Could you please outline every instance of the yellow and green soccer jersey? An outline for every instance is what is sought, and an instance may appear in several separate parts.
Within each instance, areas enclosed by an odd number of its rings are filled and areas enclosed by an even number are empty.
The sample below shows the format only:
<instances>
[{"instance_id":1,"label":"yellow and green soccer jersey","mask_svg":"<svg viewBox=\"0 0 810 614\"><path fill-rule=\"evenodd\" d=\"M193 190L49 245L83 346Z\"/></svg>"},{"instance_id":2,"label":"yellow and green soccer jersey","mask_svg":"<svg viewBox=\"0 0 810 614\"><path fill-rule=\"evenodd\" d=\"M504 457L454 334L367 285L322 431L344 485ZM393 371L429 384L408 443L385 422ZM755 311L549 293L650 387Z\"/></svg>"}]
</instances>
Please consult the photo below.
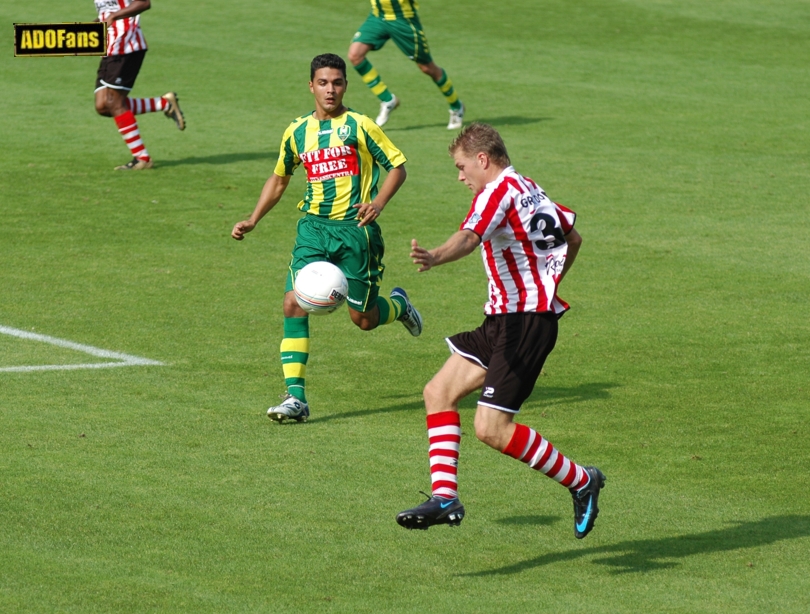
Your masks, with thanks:
<instances>
[{"instance_id":1,"label":"yellow and green soccer jersey","mask_svg":"<svg viewBox=\"0 0 810 614\"><path fill-rule=\"evenodd\" d=\"M416 0L371 0L372 14L377 17L387 20L394 20L402 18L410 19L415 17L419 8Z\"/></svg>"},{"instance_id":2,"label":"yellow and green soccer jersey","mask_svg":"<svg viewBox=\"0 0 810 614\"><path fill-rule=\"evenodd\" d=\"M405 163L406 158L370 118L349 109L336 119L320 121L310 113L293 121L283 135L279 158L274 171L278 176L290 176L302 162L307 172L307 189L304 198L298 205L299 210L330 220L351 220L356 218L357 210L352 206L362 203L370 203L377 193L380 165L388 171Z\"/></svg>"}]
</instances>

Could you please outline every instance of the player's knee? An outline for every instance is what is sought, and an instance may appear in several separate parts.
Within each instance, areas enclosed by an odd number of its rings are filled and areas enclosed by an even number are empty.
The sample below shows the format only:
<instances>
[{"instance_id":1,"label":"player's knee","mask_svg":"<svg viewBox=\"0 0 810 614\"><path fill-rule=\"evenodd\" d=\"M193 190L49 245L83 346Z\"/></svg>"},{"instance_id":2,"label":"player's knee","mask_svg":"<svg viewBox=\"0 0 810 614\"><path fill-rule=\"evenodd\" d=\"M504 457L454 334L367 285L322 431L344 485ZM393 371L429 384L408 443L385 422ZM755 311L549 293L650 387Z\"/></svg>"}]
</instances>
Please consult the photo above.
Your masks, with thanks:
<instances>
[{"instance_id":1,"label":"player's knee","mask_svg":"<svg viewBox=\"0 0 810 614\"><path fill-rule=\"evenodd\" d=\"M444 395L442 387L436 383L435 379L431 379L426 385L423 390L423 397L428 411L437 409L443 406Z\"/></svg>"},{"instance_id":2,"label":"player's knee","mask_svg":"<svg viewBox=\"0 0 810 614\"><path fill-rule=\"evenodd\" d=\"M297 318L308 317L308 314L300 306L295 298L294 292L290 291L285 294L282 308L284 317L289 318Z\"/></svg>"},{"instance_id":3,"label":"player's knee","mask_svg":"<svg viewBox=\"0 0 810 614\"><path fill-rule=\"evenodd\" d=\"M107 117L112 116L105 101L95 100L95 109L98 115Z\"/></svg>"},{"instance_id":4,"label":"player's knee","mask_svg":"<svg viewBox=\"0 0 810 614\"><path fill-rule=\"evenodd\" d=\"M491 431L488 426L486 422L482 421L477 415L474 421L474 428L476 437L482 442L487 443L487 438L491 436Z\"/></svg>"},{"instance_id":5,"label":"player's knee","mask_svg":"<svg viewBox=\"0 0 810 614\"><path fill-rule=\"evenodd\" d=\"M356 47L355 45L351 45L348 51L347 57L352 65L355 66L359 64L364 60L366 55L365 51L361 48Z\"/></svg>"},{"instance_id":6,"label":"player's knee","mask_svg":"<svg viewBox=\"0 0 810 614\"><path fill-rule=\"evenodd\" d=\"M358 320L354 321L355 325L359 328L364 331L369 331L374 329L377 327L377 323L367 318L365 318Z\"/></svg>"},{"instance_id":7,"label":"player's knee","mask_svg":"<svg viewBox=\"0 0 810 614\"><path fill-rule=\"evenodd\" d=\"M499 437L488 427L489 426L476 424L475 427L475 432L476 436L480 441L489 446L494 448L498 448Z\"/></svg>"},{"instance_id":8,"label":"player's knee","mask_svg":"<svg viewBox=\"0 0 810 614\"><path fill-rule=\"evenodd\" d=\"M357 327L364 331L369 331L375 329L379 323L379 313L375 310L367 312L358 312L350 309L350 313L352 321Z\"/></svg>"},{"instance_id":9,"label":"player's knee","mask_svg":"<svg viewBox=\"0 0 810 614\"><path fill-rule=\"evenodd\" d=\"M503 435L502 430L497 423L484 419L480 414L476 414L474 426L476 436L480 441L493 448L497 449L501 449Z\"/></svg>"},{"instance_id":10,"label":"player's knee","mask_svg":"<svg viewBox=\"0 0 810 614\"><path fill-rule=\"evenodd\" d=\"M431 77L434 82L437 82L441 79L443 72L441 68L433 62L427 64L418 64L419 69L425 74Z\"/></svg>"}]
</instances>

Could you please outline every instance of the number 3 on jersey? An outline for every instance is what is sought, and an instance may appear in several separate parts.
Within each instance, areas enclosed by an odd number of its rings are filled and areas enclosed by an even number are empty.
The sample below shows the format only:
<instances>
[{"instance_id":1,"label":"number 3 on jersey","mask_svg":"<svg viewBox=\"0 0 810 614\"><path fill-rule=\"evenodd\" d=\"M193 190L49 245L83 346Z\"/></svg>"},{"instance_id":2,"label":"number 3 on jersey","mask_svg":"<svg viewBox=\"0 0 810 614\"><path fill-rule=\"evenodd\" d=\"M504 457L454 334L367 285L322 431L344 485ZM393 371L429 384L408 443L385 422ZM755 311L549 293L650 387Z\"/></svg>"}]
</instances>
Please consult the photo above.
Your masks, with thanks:
<instances>
[{"instance_id":1,"label":"number 3 on jersey","mask_svg":"<svg viewBox=\"0 0 810 614\"><path fill-rule=\"evenodd\" d=\"M546 213L539 212L530 219L530 237L539 232L542 233L542 238L537 240L533 239L536 246L542 250L547 250L555 248L566 243L563 231L557 224L557 220L552 216Z\"/></svg>"}]
</instances>

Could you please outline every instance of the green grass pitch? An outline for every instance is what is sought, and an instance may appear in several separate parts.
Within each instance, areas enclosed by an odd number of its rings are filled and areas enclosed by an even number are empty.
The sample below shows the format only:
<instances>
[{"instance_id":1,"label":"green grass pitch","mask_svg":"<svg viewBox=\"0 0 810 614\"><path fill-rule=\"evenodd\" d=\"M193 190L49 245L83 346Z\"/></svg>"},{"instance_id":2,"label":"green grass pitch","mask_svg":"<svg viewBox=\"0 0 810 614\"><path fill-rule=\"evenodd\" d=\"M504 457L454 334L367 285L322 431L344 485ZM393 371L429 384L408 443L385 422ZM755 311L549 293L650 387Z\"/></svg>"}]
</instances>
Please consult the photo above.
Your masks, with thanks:
<instances>
[{"instance_id":1,"label":"green grass pitch","mask_svg":"<svg viewBox=\"0 0 810 614\"><path fill-rule=\"evenodd\" d=\"M393 520L429 487L421 388L447 357L443 337L479 324L486 281L477 255L420 275L407 257L410 238L433 247L457 228L471 201L448 156L447 109L436 87L391 45L369 57L401 102L386 131L408 157L408 181L380 219L387 243L384 290L403 285L427 319L424 336L413 340L399 324L362 334L342 312L314 321L308 389L314 417L307 425L273 425L263 413L284 389L278 357L283 282L304 180L296 175L283 201L242 244L229 239L230 227L249 213L274 164L281 133L291 119L312 108L307 64L319 52L342 54L368 10L368 1L156 2L141 20L150 48L133 96L179 92L189 126L183 134L159 113L138 118L156 168L127 175L111 169L130 158L112 121L94 114L92 90L98 58L12 58L12 23L92 20L91 0L42 0L0 5L0 325L166 363L158 366L0 373L0 612L810 612L810 376L810 251L808 247L810 6L801 0L617 0L472 2L423 0L421 14L436 61L447 70L472 119L490 122L502 132L516 167L577 213L584 247L560 294L572 304L542 378L520 417L577 462L599 465L608 477L596 528L583 542L574 539L570 496L561 486L480 444L472 434L473 396L463 404L460 489L468 514L460 528L404 531ZM0 334L0 367L99 362L93 355ZM377 102L352 72L346 103L374 117Z\"/></svg>"}]
</instances>

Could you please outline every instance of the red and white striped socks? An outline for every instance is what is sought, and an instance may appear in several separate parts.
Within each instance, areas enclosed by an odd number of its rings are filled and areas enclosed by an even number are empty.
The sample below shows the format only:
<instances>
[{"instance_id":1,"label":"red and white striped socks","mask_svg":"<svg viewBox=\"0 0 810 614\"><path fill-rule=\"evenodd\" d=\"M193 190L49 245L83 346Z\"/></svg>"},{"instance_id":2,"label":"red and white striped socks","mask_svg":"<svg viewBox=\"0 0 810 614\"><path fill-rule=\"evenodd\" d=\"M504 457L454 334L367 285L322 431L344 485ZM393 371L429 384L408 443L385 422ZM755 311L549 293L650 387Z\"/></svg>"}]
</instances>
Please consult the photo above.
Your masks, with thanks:
<instances>
[{"instance_id":1,"label":"red and white striped socks","mask_svg":"<svg viewBox=\"0 0 810 614\"><path fill-rule=\"evenodd\" d=\"M129 110L135 115L153 112L164 111L168 106L168 101L162 97L158 97L156 98L127 98Z\"/></svg>"},{"instance_id":2,"label":"red and white striped socks","mask_svg":"<svg viewBox=\"0 0 810 614\"><path fill-rule=\"evenodd\" d=\"M155 98L127 98L128 111L114 118L120 132L132 154L137 159L149 161L150 157L140 136L137 121L134 116L139 114L165 111L170 103L163 97Z\"/></svg>"},{"instance_id":3,"label":"red and white striped socks","mask_svg":"<svg viewBox=\"0 0 810 614\"><path fill-rule=\"evenodd\" d=\"M460 414L455 411L445 411L439 413L427 415L427 424L429 444L430 469L433 495L448 499L458 498L457 483L457 469L461 436Z\"/></svg>"},{"instance_id":4,"label":"red and white striped socks","mask_svg":"<svg viewBox=\"0 0 810 614\"><path fill-rule=\"evenodd\" d=\"M458 483L457 474L461 433L460 414L455 411L446 411L427 415L430 467L433 496L451 499L458 498ZM515 424L515 432L503 453L525 463L570 489L579 490L588 484L589 476L582 466L575 463L556 450L552 444L531 428L521 424Z\"/></svg>"},{"instance_id":5,"label":"red and white striped socks","mask_svg":"<svg viewBox=\"0 0 810 614\"><path fill-rule=\"evenodd\" d=\"M578 490L587 485L589 477L584 468L571 461L556 450L552 444L531 428L521 424L516 424L516 429L509 443L503 453L524 462L534 469L543 473L568 488Z\"/></svg>"},{"instance_id":6,"label":"red and white striped socks","mask_svg":"<svg viewBox=\"0 0 810 614\"><path fill-rule=\"evenodd\" d=\"M123 138L130 150L134 158L142 160L149 161L150 157L140 136L137 122L132 111L127 111L117 116L114 119Z\"/></svg>"}]
</instances>

